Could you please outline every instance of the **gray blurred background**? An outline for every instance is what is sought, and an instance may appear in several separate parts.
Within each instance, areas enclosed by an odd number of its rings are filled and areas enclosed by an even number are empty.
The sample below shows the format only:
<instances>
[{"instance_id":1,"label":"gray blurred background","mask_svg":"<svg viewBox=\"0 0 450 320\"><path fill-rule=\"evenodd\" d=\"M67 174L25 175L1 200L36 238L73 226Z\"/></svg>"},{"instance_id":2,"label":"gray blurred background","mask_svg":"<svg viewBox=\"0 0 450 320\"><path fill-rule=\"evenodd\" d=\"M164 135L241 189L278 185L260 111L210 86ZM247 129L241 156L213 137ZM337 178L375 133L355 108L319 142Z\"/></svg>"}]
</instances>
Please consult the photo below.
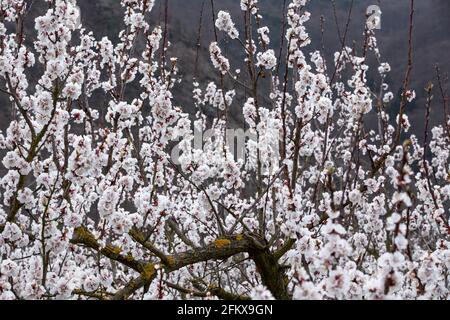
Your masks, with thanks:
<instances>
[{"instance_id":1,"label":"gray blurred background","mask_svg":"<svg viewBox=\"0 0 450 320\"><path fill-rule=\"evenodd\" d=\"M416 0L414 43L414 64L411 87L416 90L419 100L408 105L407 112L413 125L413 131L422 137L424 124L425 102L423 89L428 82L435 79L435 64L439 63L444 74L450 69L450 35L450 0ZM183 82L177 88L175 94L175 103L191 114L195 113L191 96L200 12L204 7L200 54L198 60L198 78L203 88L206 82L216 78L216 74L209 60L208 45L213 40L211 10L210 0L168 0L168 11L169 39L172 44L170 55L178 57L181 75ZM347 39L350 46L354 40L357 48L361 47L362 36L364 27L366 10L369 5L378 4L383 12L381 29L376 32L383 59L391 64L392 70L389 79L391 89L397 97L389 112L394 113L398 107L398 93L401 88L407 59L409 0L355 0L349 32ZM95 35L99 39L105 35L117 41L117 35L123 26L120 0L78 0L82 12L82 22L89 29L93 30ZM313 42L307 49L311 51L321 48L320 18L324 17L325 34L324 35L325 54L330 62L334 52L340 49L339 40L331 0L311 0L308 9L312 14L308 29ZM279 44L284 0L260 0L261 13L264 19L263 23L271 27L271 47L277 48ZM215 0L216 12L221 9L229 10L238 28L242 26L242 13L239 0ZM229 57L233 68L243 68L240 59L242 52L227 40L223 34L219 34L221 45ZM0 129L5 130L11 118L9 102L4 95L0 95ZM344 30L351 0L336 0L337 12L340 28ZM151 18L151 25L163 24L164 14L164 0L157 0ZM432 112L432 122L442 121L442 102L436 98ZM32 17L45 11L43 1L34 1ZM377 86L379 77L373 69L368 80ZM241 117L238 112L232 112L234 125L239 124ZM33 27L34 23L29 21L27 27L30 31ZM232 107L240 111L239 102ZM129 93L131 97L135 93L132 87ZM103 104L98 100L98 108ZM238 100L244 98L240 94Z\"/></svg>"}]
</instances>

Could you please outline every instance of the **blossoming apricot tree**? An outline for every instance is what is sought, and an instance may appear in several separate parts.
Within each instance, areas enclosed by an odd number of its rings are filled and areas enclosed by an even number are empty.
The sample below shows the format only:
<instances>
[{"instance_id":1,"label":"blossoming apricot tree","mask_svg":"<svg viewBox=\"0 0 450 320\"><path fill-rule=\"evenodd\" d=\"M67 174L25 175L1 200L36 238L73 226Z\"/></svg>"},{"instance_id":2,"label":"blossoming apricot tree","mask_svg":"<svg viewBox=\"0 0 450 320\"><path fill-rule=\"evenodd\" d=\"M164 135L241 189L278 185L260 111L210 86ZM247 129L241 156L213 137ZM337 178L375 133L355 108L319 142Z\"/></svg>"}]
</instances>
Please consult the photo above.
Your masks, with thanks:
<instances>
[{"instance_id":1,"label":"blossoming apricot tree","mask_svg":"<svg viewBox=\"0 0 450 320\"><path fill-rule=\"evenodd\" d=\"M13 120L0 135L4 175L0 179L0 299L180 299L184 298L257 299L449 299L450 242L448 221L450 196L450 125L443 82L439 77L439 91L444 99L444 122L439 126L428 128L434 86L427 87L426 130L424 142L408 132L407 104L416 95L408 85L412 65L411 50L397 119L390 119L388 113L393 97L386 80L391 66L382 62L372 26L366 25L364 47L360 52L346 46L344 39L330 70L320 50L306 54L310 39L305 26L310 17L306 0L292 0L287 9L283 48L271 48L270 35L256 0L241 0L244 28L239 32L229 12L215 12L216 40L209 47L213 66L218 70L217 82L194 85L193 100L198 111L192 124L199 130L213 130L217 134L206 139L202 149L193 148L191 120L171 95L178 83L178 60L168 56L167 29L150 26L149 15L155 0L122 0L125 27L117 44L106 38L99 40L79 23L79 12L75 0L46 0L49 10L35 21L35 33L27 36L23 29L28 10L27 0L1 0L0 5L0 91L10 98ZM245 159L237 159L227 146L225 134L231 105L240 105L235 85L248 93L241 110L247 126L257 138L246 141ZM241 47L245 60L240 74L232 70L233 63L222 52L217 36L227 37ZM368 55L374 55L379 63L377 89L368 85ZM182 152L176 165L171 159L170 149L179 139ZM217 116L211 121L202 111L204 106L217 109ZM139 94L131 99L127 93L130 86L139 87ZM96 93L104 94L103 106L94 105ZM367 119L374 115L377 123L372 127Z\"/></svg>"}]
</instances>

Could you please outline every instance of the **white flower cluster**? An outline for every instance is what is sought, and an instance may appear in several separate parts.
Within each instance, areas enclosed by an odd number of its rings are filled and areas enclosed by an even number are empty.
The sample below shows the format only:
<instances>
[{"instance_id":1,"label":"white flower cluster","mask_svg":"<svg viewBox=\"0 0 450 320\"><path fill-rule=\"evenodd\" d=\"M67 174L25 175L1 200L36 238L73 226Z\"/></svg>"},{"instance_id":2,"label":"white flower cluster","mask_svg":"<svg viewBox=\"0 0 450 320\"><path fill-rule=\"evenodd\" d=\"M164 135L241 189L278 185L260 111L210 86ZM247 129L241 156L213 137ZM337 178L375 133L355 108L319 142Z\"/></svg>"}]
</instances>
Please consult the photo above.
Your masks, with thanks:
<instances>
[{"instance_id":1,"label":"white flower cluster","mask_svg":"<svg viewBox=\"0 0 450 320\"><path fill-rule=\"evenodd\" d=\"M264 68L268 70L273 70L277 65L277 58L276 58L274 50L270 49L263 53L258 53L257 58L257 65Z\"/></svg>"},{"instance_id":2,"label":"white flower cluster","mask_svg":"<svg viewBox=\"0 0 450 320\"><path fill-rule=\"evenodd\" d=\"M258 8L257 6L258 0L241 0L240 4L241 8L241 10L245 11L249 11L254 15L258 12Z\"/></svg>"},{"instance_id":3,"label":"white flower cluster","mask_svg":"<svg viewBox=\"0 0 450 320\"><path fill-rule=\"evenodd\" d=\"M231 39L236 39L239 37L239 33L234 24L229 13L224 11L219 11L215 24L216 27L221 31L222 31L226 32Z\"/></svg>"},{"instance_id":4,"label":"white flower cluster","mask_svg":"<svg viewBox=\"0 0 450 320\"><path fill-rule=\"evenodd\" d=\"M261 38L262 43L265 45L269 45L270 43L269 33L270 31L268 27L266 26L260 28L259 27L257 31Z\"/></svg>"},{"instance_id":5,"label":"white flower cluster","mask_svg":"<svg viewBox=\"0 0 450 320\"><path fill-rule=\"evenodd\" d=\"M212 42L209 48L211 59L215 68L219 69L222 74L226 74L230 69L230 65L229 60L222 55L222 52L220 48L216 42Z\"/></svg>"}]
</instances>

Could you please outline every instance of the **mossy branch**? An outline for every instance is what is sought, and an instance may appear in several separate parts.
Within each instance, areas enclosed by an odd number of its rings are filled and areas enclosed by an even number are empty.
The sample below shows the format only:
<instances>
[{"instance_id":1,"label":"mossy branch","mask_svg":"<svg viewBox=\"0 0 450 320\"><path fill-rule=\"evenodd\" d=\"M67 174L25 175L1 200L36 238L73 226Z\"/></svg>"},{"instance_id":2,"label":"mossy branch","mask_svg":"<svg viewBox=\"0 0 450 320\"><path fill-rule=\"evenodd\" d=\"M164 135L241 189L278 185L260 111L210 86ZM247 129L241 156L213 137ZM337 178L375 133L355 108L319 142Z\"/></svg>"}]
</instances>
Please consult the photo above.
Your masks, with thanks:
<instances>
[{"instance_id":1,"label":"mossy branch","mask_svg":"<svg viewBox=\"0 0 450 320\"><path fill-rule=\"evenodd\" d=\"M250 257L254 260L262 278L263 282L273 294L275 298L284 299L289 299L286 285L284 272L277 260L277 256L283 252L278 251L277 255L272 254L264 244L264 241L253 234L241 234L223 237L214 241L205 247L190 250L172 255L166 255L143 237L139 230L133 229L130 233L134 240L142 245L161 260L161 267L167 274L190 265L212 260L223 260L240 253L248 253ZM145 263L134 259L130 256L125 256L120 254L120 248L112 246L108 246L101 248L94 235L84 227L79 227L75 229L71 243L76 244L81 244L98 252L111 259L119 262L139 272L139 276L128 283L114 295L113 299L126 299L139 289L145 286L149 286L156 276L156 269L154 263ZM211 293L222 299L231 300L245 300L247 297L235 295L217 287L208 289Z\"/></svg>"},{"instance_id":2,"label":"mossy branch","mask_svg":"<svg viewBox=\"0 0 450 320\"><path fill-rule=\"evenodd\" d=\"M277 260L278 260L284 256L289 250L291 250L294 245L296 241L296 240L291 238L286 241L281 248L277 250L274 254L274 258Z\"/></svg>"},{"instance_id":3,"label":"mossy branch","mask_svg":"<svg viewBox=\"0 0 450 320\"><path fill-rule=\"evenodd\" d=\"M138 290L146 285L149 285L153 280L156 276L156 271L152 265L152 268L148 268L148 272L144 272L137 277L126 284L125 287L118 291L112 298L112 300L124 300L131 296L133 294Z\"/></svg>"},{"instance_id":4,"label":"mossy branch","mask_svg":"<svg viewBox=\"0 0 450 320\"><path fill-rule=\"evenodd\" d=\"M121 248L110 245L101 248L94 235L84 227L79 227L74 230L73 236L70 242L73 244L83 245L96 251L109 258L113 260L121 263L131 268L136 271L140 272L144 272L145 263L136 260L130 255L121 255Z\"/></svg>"}]
</instances>

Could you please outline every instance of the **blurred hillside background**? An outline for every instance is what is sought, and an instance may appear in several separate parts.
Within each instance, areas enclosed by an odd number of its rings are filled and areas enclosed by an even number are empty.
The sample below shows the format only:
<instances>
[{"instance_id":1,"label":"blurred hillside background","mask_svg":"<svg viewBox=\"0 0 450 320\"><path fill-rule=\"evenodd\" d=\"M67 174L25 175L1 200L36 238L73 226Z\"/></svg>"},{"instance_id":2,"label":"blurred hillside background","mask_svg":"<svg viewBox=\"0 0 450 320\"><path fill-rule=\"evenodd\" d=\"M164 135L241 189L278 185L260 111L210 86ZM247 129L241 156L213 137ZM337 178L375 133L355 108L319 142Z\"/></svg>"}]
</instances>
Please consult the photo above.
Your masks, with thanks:
<instances>
[{"instance_id":1,"label":"blurred hillside background","mask_svg":"<svg viewBox=\"0 0 450 320\"><path fill-rule=\"evenodd\" d=\"M170 55L179 58L180 75L183 81L177 88L175 94L175 103L191 114L195 113L191 96L195 62L200 12L204 8L201 38L201 44L198 62L198 80L202 88L218 74L212 67L209 58L208 47L213 38L210 0L168 0L168 17L169 37L171 44ZM424 124L425 102L423 89L429 81L435 79L435 64L439 63L443 73L450 71L450 0L416 0L414 35L414 66L411 87L416 90L419 99L408 106L407 113L413 126L413 132L422 137ZM391 91L397 94L401 88L407 59L409 0L355 0L353 9L347 44L351 46L354 40L357 47L361 47L366 10L369 5L379 5L382 11L382 20L381 29L376 32L383 61L389 62L392 68L389 80ZM119 0L79 0L77 4L81 7L83 24L94 33L99 40L103 35L117 41L117 34L123 28L122 11ZM340 45L331 0L312 0L308 6L311 16L308 29L313 42L306 50L311 51L321 48L321 15L324 19L325 34L323 38L326 58L332 62L333 53L340 49ZM280 42L284 0L259 0L264 24L270 26L271 48L277 48ZM215 11L223 9L230 11L237 26L242 28L242 14L239 0L215 0ZM221 45L230 59L232 68L242 68L241 50L236 50L220 32ZM0 130L6 129L11 118L10 105L5 96L0 95ZM341 30L344 30L351 0L336 0L337 16ZM164 14L164 0L157 0L152 15L152 26L163 24ZM432 123L442 120L442 104L436 91L436 98L432 111ZM33 2L32 17L44 12L45 1L39 0ZM379 84L379 76L374 68L369 74L369 81ZM239 125L241 117L240 112L232 112L232 126ZM388 111L395 112L398 105L398 99ZM29 21L27 27L30 31L33 27L35 22ZM242 107L236 102L233 107L237 110ZM133 96L133 87L129 95ZM101 108L101 101L97 107Z\"/></svg>"}]
</instances>

